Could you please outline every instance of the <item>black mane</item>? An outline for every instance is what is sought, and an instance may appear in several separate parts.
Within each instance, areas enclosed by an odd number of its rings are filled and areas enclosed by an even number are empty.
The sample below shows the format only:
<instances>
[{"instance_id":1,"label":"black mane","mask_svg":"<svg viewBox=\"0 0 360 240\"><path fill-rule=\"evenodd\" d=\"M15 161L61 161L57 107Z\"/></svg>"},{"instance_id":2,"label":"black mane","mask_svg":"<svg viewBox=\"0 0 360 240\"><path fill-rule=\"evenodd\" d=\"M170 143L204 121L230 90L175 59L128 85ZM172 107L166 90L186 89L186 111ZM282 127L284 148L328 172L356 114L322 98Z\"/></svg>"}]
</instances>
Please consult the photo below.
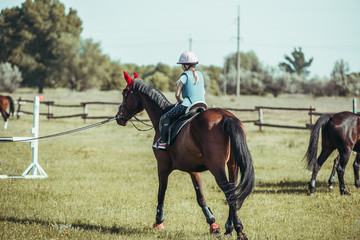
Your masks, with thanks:
<instances>
[{"instance_id":1,"label":"black mane","mask_svg":"<svg viewBox=\"0 0 360 240\"><path fill-rule=\"evenodd\" d=\"M166 97L152 85L142 80L138 79L134 79L133 82L134 80L133 88L148 96L149 98L159 105L159 106L163 111L172 105Z\"/></svg>"}]
</instances>

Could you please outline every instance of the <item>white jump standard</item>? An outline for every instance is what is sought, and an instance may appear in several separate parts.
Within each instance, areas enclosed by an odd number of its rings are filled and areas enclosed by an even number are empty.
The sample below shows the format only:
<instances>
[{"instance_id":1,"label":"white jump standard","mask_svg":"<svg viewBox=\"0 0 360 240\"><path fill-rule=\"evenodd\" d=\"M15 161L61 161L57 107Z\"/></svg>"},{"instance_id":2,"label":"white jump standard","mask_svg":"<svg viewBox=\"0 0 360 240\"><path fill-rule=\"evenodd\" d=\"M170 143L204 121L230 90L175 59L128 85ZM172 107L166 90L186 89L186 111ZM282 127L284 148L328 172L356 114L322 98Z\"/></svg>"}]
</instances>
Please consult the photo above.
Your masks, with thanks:
<instances>
[{"instance_id":1,"label":"white jump standard","mask_svg":"<svg viewBox=\"0 0 360 240\"><path fill-rule=\"evenodd\" d=\"M39 164L38 161L38 140L39 134L38 136L39 128L39 115L40 109L39 111L40 104L39 97L35 96L34 100L33 123L33 128L31 128L31 132L33 136L34 137L0 137L0 142L30 142L30 146L32 149L32 162L29 166L23 173L21 176L4 175L0 175L0 178L47 178L48 176Z\"/></svg>"}]
</instances>

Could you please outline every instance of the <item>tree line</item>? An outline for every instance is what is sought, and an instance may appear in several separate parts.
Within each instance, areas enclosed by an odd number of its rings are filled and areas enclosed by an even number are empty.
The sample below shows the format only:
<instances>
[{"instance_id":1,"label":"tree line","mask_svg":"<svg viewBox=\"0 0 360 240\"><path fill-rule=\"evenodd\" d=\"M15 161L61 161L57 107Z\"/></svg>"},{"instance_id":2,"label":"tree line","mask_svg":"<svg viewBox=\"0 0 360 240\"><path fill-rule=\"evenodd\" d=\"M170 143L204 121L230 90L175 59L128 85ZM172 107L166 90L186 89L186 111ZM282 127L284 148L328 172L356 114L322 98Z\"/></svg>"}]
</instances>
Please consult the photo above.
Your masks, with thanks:
<instances>
[{"instance_id":1,"label":"tree line","mask_svg":"<svg viewBox=\"0 0 360 240\"><path fill-rule=\"evenodd\" d=\"M161 91L172 91L176 89L175 83L183 71L179 66L173 67L160 63L155 65L139 66L135 64L124 64L111 60L109 56L102 53L100 44L95 42L91 39L81 39L82 23L75 9L70 9L67 14L64 6L59 0L26 0L21 6L2 10L0 18L0 91L13 92L18 86L36 87L39 93L43 92L45 88L67 88L77 91L84 91L95 87L101 90L123 89L125 84L122 80L122 71L137 72L146 81L152 84ZM360 95L360 73L350 73L348 63L341 59L335 62L330 78L321 78L316 77L309 79L309 69L314 58L306 59L301 47L293 49L291 56L284 55L284 61L275 67L264 66L253 51L240 53L240 83L241 94L263 95L268 94L278 95L284 93L296 93L311 94L315 96L332 95L339 96ZM198 65L204 76L207 92L215 95L236 93L236 69L237 53L230 53L224 60L224 67Z\"/></svg>"}]
</instances>

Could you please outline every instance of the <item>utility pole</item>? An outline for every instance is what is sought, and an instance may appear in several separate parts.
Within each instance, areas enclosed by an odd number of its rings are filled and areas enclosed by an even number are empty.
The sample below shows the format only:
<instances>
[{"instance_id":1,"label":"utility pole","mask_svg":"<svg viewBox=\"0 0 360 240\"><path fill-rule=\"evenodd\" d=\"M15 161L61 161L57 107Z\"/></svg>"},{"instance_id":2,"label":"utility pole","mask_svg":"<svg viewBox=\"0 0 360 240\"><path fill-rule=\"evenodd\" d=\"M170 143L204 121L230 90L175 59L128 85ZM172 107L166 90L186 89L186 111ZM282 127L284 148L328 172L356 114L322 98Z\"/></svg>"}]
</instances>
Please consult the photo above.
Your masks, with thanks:
<instances>
[{"instance_id":1,"label":"utility pole","mask_svg":"<svg viewBox=\"0 0 360 240\"><path fill-rule=\"evenodd\" d=\"M192 39L190 34L189 43L189 51L193 50L192 49Z\"/></svg>"},{"instance_id":2,"label":"utility pole","mask_svg":"<svg viewBox=\"0 0 360 240\"><path fill-rule=\"evenodd\" d=\"M228 71L227 73L228 65L228 59L225 60L224 72L224 76L223 89L223 95L226 95L227 91L227 77L228 77L227 75Z\"/></svg>"},{"instance_id":3,"label":"utility pole","mask_svg":"<svg viewBox=\"0 0 360 240\"><path fill-rule=\"evenodd\" d=\"M240 4L238 7L238 13L237 22L238 26L237 33L237 66L236 83L236 96L240 96Z\"/></svg>"}]
</instances>

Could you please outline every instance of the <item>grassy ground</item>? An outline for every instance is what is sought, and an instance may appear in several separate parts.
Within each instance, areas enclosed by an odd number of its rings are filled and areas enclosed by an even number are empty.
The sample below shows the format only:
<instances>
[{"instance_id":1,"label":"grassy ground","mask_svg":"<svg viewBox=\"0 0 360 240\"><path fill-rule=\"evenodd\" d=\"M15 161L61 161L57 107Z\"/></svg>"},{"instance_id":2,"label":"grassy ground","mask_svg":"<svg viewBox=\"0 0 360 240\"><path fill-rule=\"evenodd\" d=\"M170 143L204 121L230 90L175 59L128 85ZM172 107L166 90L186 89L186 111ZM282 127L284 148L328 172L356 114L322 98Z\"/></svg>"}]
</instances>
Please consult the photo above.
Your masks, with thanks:
<instances>
[{"instance_id":1,"label":"grassy ground","mask_svg":"<svg viewBox=\"0 0 360 240\"><path fill-rule=\"evenodd\" d=\"M165 204L165 231L161 232L154 231L151 227L155 219L158 182L157 177L156 162L151 149L153 132L139 132L130 125L121 127L112 122L105 125L85 131L51 139L39 140L39 163L50 177L46 179L0 179L0 239L202 239L218 239L208 234L208 227L201 210L198 206L190 178L186 173L175 171L170 175ZM312 197L307 196L307 186L311 173L305 169L305 164L302 160L308 144L309 132L302 130L267 128L262 133L251 123L246 123L248 144L253 157L256 176L256 185L253 193L245 203L239 213L249 239L357 239L360 233L360 190L353 188L352 157L346 171L345 180L352 196L340 196L337 185L331 193L325 186L331 170L334 155L325 163L318 176L316 196ZM351 110L351 99L337 98L322 98L314 99L302 96L258 97L216 97L208 96L207 100L210 105L230 107L252 108L256 106L308 107L313 104L319 112L332 112L346 110ZM31 163L31 151L28 143L0 143L0 174L13 175L20 175ZM84 101L121 101L120 92L102 92L92 91L84 93L69 92L65 90L46 90L45 100L72 105ZM220 226L224 227L228 210L223 194L216 184L211 174L206 171L203 175L204 194ZM40 136L61 132L97 122L98 120L90 120L85 124L80 118L47 120L43 116L40 120ZM276 122L302 126L309 121L308 113L289 113L264 111L265 122ZM0 136L30 136L29 130L32 125L32 116L26 115L18 120L14 118L10 119L7 131L0 129ZM100 109L89 109L89 114L100 115L104 112L115 115L117 106L107 106ZM33 99L34 92L22 89L12 96ZM257 113L237 113L238 117L244 120L257 118ZM172 92L168 98L173 100ZM31 103L27 107L31 109Z\"/></svg>"}]
</instances>

